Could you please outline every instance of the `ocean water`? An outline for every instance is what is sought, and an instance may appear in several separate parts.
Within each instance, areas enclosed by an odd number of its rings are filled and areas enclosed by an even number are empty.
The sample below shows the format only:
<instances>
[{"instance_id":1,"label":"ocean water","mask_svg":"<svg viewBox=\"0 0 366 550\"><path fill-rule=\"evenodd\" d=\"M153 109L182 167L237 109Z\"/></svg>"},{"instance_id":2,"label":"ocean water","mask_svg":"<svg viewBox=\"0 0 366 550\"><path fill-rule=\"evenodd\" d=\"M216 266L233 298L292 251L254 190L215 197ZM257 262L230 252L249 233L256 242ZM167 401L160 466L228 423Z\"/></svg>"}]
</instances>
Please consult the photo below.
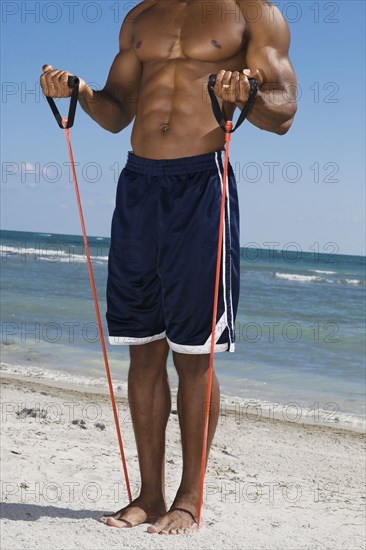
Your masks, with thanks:
<instances>
[{"instance_id":1,"label":"ocean water","mask_svg":"<svg viewBox=\"0 0 366 550\"><path fill-rule=\"evenodd\" d=\"M236 326L236 348L234 353L216 353L214 363L223 394L258 403L275 403L301 411L327 410L331 419L336 415L365 415L365 257L307 252L241 248L241 291ZM3 369L12 372L24 372L39 376L85 381L92 384L104 378L104 364L99 341L83 243L80 236L1 231L1 295L2 359ZM100 306L107 336L105 319L106 302L105 295L109 238L88 237ZM115 381L126 381L129 362L128 346L111 346L107 344L112 376ZM172 388L178 382L170 356L168 365Z\"/></svg>"}]
</instances>

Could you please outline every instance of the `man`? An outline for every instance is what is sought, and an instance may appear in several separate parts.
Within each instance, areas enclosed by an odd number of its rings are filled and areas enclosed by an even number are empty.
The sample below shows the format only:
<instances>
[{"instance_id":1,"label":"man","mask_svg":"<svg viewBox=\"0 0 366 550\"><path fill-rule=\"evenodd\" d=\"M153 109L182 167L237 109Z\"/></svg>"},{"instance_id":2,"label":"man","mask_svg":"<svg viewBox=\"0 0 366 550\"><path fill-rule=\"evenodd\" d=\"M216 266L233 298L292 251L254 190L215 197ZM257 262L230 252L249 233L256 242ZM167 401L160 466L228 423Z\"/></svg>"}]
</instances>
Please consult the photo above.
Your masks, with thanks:
<instances>
[{"instance_id":1,"label":"man","mask_svg":"<svg viewBox=\"0 0 366 550\"><path fill-rule=\"evenodd\" d=\"M111 516L102 516L101 521L110 526L131 527L149 521L148 533L179 534L196 529L204 419L202 414L207 384L221 188L224 133L215 120L206 92L210 73L217 74L215 90L227 119L231 119L235 107L242 108L247 101L249 88L248 75L259 81L259 92L247 119L257 127L281 135L288 131L296 111L296 80L288 55L290 38L288 27L278 9L264 0L144 0L127 14L120 32L120 50L113 62L105 88L95 92L81 79L79 98L82 108L106 130L117 133L134 121L131 138L132 148L118 184L116 206L113 218L107 294L109 339L112 344L129 344L131 362L128 378L128 392L141 472L141 492L137 499ZM214 351L234 351L234 326L239 294L239 235L238 200L235 179L230 166L226 207L222 267ZM171 407L166 362L170 347L179 377L177 401L183 451L183 474L174 502L167 512L164 487L165 430ZM53 97L68 97L71 92L67 85L69 73L44 65L41 81L44 94ZM209 450L216 428L220 400L218 382L214 375L208 439Z\"/></svg>"}]
</instances>

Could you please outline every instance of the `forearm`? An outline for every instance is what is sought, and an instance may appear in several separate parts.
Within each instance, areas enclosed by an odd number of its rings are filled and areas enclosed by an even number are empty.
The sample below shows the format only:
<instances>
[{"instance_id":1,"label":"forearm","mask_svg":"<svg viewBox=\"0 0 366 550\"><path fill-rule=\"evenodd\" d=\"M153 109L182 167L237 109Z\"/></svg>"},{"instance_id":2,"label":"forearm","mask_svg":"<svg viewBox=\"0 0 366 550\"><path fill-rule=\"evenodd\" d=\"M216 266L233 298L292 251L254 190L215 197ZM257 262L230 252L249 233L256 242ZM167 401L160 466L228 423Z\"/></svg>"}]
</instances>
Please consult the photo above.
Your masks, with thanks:
<instances>
[{"instance_id":1,"label":"forearm","mask_svg":"<svg viewBox=\"0 0 366 550\"><path fill-rule=\"evenodd\" d=\"M286 133L290 127L294 118L297 109L296 100L285 88L277 89L259 89L257 95L249 114L247 118L253 124L259 128L267 131L276 133L281 135ZM238 102L237 105L241 110L245 103Z\"/></svg>"},{"instance_id":2,"label":"forearm","mask_svg":"<svg viewBox=\"0 0 366 550\"><path fill-rule=\"evenodd\" d=\"M122 102L118 101L104 90L98 91L93 90L87 85L84 90L79 95L79 102L84 111L103 128L113 133L117 133L129 125L133 117L130 112Z\"/></svg>"}]
</instances>

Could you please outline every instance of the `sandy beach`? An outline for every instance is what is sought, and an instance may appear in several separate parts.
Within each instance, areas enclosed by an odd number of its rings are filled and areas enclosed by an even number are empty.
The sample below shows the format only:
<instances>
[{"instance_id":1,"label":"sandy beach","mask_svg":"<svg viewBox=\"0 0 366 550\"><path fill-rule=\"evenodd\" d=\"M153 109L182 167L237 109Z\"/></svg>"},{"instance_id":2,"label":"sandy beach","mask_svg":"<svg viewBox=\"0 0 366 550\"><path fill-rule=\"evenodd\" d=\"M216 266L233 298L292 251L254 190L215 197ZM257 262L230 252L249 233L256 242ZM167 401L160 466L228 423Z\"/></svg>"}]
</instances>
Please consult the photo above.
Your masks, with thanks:
<instances>
[{"instance_id":1,"label":"sandy beach","mask_svg":"<svg viewBox=\"0 0 366 550\"><path fill-rule=\"evenodd\" d=\"M178 536L151 535L146 532L147 524L130 529L115 529L99 523L98 516L115 511L127 502L114 424L108 396L88 388L65 388L43 381L19 378L5 373L2 378L2 507L1 548L6 549L79 549L124 548L141 550L146 548L193 549L290 550L311 549L353 550L365 548L365 530L364 439L362 433L326 425L321 421L313 425L254 416L246 412L241 414L222 403L220 419L207 470L202 526L198 533ZM177 414L173 403L167 437L166 470L167 499L169 505L178 486L181 472L180 440ZM129 469L133 497L138 495L138 465L131 421L125 399L117 393L121 428Z\"/></svg>"}]
</instances>

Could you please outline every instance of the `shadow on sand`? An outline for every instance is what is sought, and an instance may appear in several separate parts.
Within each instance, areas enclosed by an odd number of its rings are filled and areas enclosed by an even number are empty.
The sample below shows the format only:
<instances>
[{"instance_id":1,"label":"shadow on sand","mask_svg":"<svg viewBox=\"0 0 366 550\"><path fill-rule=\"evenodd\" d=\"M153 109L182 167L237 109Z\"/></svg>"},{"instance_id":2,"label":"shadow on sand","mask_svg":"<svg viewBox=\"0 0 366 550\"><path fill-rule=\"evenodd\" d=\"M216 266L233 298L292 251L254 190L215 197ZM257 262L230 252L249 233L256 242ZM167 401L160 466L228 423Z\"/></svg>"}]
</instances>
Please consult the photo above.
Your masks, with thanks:
<instances>
[{"instance_id":1,"label":"shadow on sand","mask_svg":"<svg viewBox=\"0 0 366 550\"><path fill-rule=\"evenodd\" d=\"M64 508L53 506L45 506L29 503L12 503L2 502L0 506L0 515L2 519L7 519L15 521L19 520L24 521L35 521L43 517L66 518L79 520L86 519L95 519L97 522L99 517L106 514L106 511L90 510L74 510L70 508Z\"/></svg>"}]
</instances>

